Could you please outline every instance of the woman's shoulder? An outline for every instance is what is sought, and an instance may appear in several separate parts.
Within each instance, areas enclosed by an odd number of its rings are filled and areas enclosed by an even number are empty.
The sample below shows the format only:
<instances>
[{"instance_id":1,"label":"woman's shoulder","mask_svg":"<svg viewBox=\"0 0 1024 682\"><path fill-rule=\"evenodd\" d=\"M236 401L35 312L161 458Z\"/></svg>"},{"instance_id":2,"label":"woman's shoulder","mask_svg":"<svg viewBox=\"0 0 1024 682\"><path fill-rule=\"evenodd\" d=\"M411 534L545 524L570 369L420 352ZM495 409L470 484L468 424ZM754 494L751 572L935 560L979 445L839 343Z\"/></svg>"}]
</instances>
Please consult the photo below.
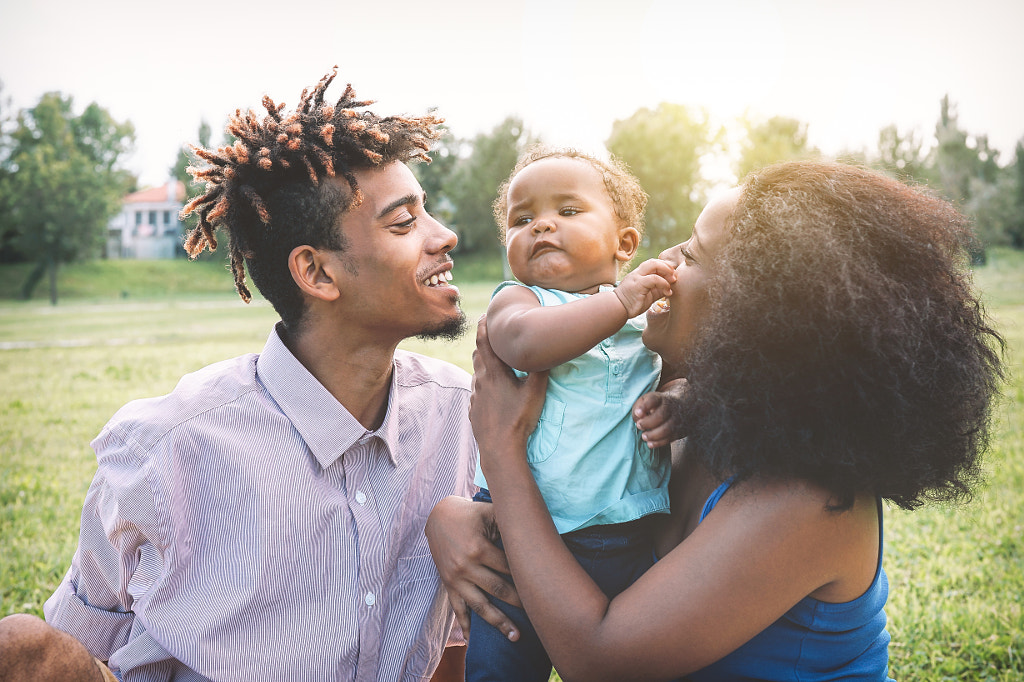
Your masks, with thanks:
<instances>
[{"instance_id":1,"label":"woman's shoulder","mask_svg":"<svg viewBox=\"0 0 1024 682\"><path fill-rule=\"evenodd\" d=\"M877 497L867 493L856 495L849 506L838 507L834 493L814 482L796 478L752 478L730 485L714 506L702 515L708 518L717 510L725 526L751 526L751 534L769 533L778 540L778 551L790 553L794 559L820 573L822 582L809 596L824 602L843 603L855 599L865 592L873 582L880 562L881 544L881 506Z\"/></svg>"}]
</instances>

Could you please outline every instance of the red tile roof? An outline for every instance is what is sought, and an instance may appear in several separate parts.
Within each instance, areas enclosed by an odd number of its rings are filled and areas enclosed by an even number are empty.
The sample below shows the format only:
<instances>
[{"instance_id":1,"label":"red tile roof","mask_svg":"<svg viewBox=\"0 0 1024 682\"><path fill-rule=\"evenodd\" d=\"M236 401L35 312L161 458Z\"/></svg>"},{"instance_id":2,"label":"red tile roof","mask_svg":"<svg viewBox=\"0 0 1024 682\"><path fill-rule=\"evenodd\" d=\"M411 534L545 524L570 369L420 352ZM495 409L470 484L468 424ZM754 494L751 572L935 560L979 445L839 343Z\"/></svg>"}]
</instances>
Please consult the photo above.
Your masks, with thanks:
<instances>
[{"instance_id":1,"label":"red tile roof","mask_svg":"<svg viewBox=\"0 0 1024 682\"><path fill-rule=\"evenodd\" d=\"M147 203L164 202L168 200L168 186L171 182L175 182L176 186L175 197L179 203L184 202L185 196L185 185L180 181L170 181L161 186L145 189L129 194L123 199L123 203Z\"/></svg>"}]
</instances>

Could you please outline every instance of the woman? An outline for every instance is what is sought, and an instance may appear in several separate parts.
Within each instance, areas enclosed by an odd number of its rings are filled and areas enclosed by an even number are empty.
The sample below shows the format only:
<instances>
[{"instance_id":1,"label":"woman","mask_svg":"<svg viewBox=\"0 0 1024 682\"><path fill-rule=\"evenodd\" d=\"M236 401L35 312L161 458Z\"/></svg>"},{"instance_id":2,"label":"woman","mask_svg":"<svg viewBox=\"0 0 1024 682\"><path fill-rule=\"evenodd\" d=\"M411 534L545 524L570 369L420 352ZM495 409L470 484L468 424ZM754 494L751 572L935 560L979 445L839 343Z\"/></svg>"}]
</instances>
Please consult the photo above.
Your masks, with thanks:
<instances>
[{"instance_id":1,"label":"woman","mask_svg":"<svg viewBox=\"0 0 1024 682\"><path fill-rule=\"evenodd\" d=\"M527 467L523 452L543 395L543 376L517 383L490 350L484 326L479 327L471 416L507 557L519 596L562 677L568 680L689 679L887 679L888 639L883 608L888 588L882 564L882 498L910 510L927 500L959 500L969 497L987 441L991 404L1002 376L1001 338L988 324L964 268L970 231L966 220L947 203L866 169L828 163L798 162L769 167L707 206L687 242L660 255L677 267L668 311L650 311L644 339L688 385L678 404L688 438L674 445L673 511L658 564L612 601L593 584L560 542ZM467 502L449 499L437 507L427 533L439 546L453 524L464 525ZM450 589L465 595L441 548L439 565ZM645 396L637 403L638 427L660 396Z\"/></svg>"}]
</instances>

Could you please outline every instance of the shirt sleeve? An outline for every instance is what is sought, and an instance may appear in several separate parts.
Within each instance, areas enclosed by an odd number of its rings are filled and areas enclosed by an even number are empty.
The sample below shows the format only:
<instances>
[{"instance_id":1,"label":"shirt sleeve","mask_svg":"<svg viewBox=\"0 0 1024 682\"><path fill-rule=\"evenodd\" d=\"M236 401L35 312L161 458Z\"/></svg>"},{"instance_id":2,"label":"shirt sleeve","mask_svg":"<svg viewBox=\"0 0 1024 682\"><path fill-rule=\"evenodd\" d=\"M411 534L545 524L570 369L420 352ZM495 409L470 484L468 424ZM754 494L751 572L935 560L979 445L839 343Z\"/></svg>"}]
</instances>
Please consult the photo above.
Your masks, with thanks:
<instances>
[{"instance_id":1,"label":"shirt sleeve","mask_svg":"<svg viewBox=\"0 0 1024 682\"><path fill-rule=\"evenodd\" d=\"M126 439L106 429L93 443L99 462L99 467L86 496L81 518L80 539L71 566L55 592L43 606L47 623L74 636L97 658L105 661L128 642L134 623L133 604L152 586L159 569L159 554L148 538L158 527L148 468Z\"/></svg>"}]
</instances>

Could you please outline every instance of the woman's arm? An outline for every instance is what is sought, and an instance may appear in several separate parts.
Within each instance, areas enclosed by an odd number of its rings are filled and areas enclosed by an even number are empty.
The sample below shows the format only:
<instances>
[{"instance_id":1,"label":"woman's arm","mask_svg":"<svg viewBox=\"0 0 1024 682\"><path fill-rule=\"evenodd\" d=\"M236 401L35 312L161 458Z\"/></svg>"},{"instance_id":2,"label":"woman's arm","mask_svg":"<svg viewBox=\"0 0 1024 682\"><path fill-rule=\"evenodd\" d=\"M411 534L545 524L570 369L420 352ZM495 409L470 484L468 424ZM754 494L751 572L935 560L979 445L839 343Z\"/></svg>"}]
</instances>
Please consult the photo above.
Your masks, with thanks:
<instances>
[{"instance_id":1,"label":"woman's arm","mask_svg":"<svg viewBox=\"0 0 1024 682\"><path fill-rule=\"evenodd\" d=\"M547 650L564 680L667 679L696 670L726 655L772 623L800 599L813 593L856 596L870 585L877 556L877 530L873 504L858 504L853 512L826 512L827 494L800 483L748 484L729 492L710 515L678 546L626 591L610 602L574 559L559 538L525 461L525 443L543 399L543 382L516 380L490 349L485 326L479 326L471 417L480 448L482 465L493 494L495 511L517 590ZM872 533L876 550L870 548ZM860 567L853 572L843 566Z\"/></svg>"}]
</instances>

